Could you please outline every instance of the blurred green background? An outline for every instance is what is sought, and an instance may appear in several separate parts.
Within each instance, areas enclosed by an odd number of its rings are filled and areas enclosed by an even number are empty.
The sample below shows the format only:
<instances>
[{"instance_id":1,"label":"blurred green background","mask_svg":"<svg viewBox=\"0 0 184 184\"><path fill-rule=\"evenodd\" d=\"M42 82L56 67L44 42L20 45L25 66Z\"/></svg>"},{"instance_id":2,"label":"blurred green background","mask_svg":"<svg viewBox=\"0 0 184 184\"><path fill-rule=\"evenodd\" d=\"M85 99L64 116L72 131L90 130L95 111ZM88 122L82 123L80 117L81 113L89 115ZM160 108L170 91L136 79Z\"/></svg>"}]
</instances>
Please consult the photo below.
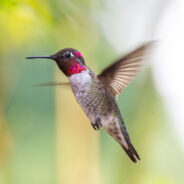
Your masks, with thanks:
<instances>
[{"instance_id":1,"label":"blurred green background","mask_svg":"<svg viewBox=\"0 0 184 184\"><path fill-rule=\"evenodd\" d=\"M68 47L76 48L82 52L87 64L94 72L99 72L116 58L141 43L150 39L159 18L162 9L165 5L163 1L156 1L154 7L146 1L137 0L129 2L124 0L120 4L123 15L120 20L125 30L119 37L125 40L117 50L110 41L114 38L116 29L110 25L115 19L109 17L108 13L113 16L113 4L120 1L90 0L77 0L73 1L63 0L0 0L0 83L1 87L0 94L0 183L5 184L90 184L123 184L182 184L184 180L183 169L184 158L182 149L172 130L169 118L163 109L162 100L156 91L152 77L152 72L150 68L141 73L133 83L119 96L118 103L128 128L131 139L143 162L137 164L133 164L114 140L102 130L95 132L92 128L89 121L76 102L70 89L66 87L33 87L34 84L57 81L67 81L66 77L60 72L54 62L38 60L30 61L25 60L26 56L49 55L63 48ZM141 9L150 10L153 16L145 19L148 12L143 13ZM104 29L108 27L112 33L110 40ZM139 13L142 17L142 22L147 24L139 24ZM139 30L139 34L135 30L131 31L136 23L135 29Z\"/></svg>"}]
</instances>

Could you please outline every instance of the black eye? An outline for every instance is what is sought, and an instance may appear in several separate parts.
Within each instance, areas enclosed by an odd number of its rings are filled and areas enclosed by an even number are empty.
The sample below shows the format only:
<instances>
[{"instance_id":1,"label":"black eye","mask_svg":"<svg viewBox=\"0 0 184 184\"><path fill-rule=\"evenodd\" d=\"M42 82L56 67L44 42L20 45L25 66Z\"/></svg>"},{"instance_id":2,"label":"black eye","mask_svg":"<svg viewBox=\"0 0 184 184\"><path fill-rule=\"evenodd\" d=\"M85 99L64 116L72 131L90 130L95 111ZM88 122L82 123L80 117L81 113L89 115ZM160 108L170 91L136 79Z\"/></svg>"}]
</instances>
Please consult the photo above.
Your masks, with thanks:
<instances>
[{"instance_id":1,"label":"black eye","mask_svg":"<svg viewBox=\"0 0 184 184\"><path fill-rule=\"evenodd\" d=\"M71 55L68 51L65 55L65 58L70 58L71 56Z\"/></svg>"}]
</instances>

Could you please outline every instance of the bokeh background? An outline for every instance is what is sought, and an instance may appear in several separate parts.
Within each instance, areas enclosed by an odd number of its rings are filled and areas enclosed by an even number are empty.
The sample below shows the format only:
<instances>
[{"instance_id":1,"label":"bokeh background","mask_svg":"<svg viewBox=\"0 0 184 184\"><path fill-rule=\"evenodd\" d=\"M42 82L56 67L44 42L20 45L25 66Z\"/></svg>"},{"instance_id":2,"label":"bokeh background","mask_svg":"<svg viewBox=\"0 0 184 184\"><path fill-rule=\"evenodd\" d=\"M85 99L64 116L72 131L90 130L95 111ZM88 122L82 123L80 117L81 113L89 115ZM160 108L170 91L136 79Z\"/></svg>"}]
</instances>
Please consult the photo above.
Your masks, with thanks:
<instances>
[{"instance_id":1,"label":"bokeh background","mask_svg":"<svg viewBox=\"0 0 184 184\"><path fill-rule=\"evenodd\" d=\"M0 0L0 142L0 183L5 184L110 184L183 184L184 180L184 132L183 128L184 116L183 112L184 106L184 87L183 83L184 75L183 69L184 63L183 49L184 37L184 24L183 20L184 4L183 0L136 0L132 1L122 0ZM147 67L129 86L117 100L128 128L130 136L135 147L142 158L142 162L133 164L114 140L102 130L97 132L93 130L88 120L76 102L69 87L35 87L34 84L57 81L67 82L66 78L59 70L54 62L44 60L25 61L26 56L49 55L65 47L72 47L81 51L89 67L97 73L114 60L143 43L152 40L160 40L158 45L147 60Z\"/></svg>"}]
</instances>

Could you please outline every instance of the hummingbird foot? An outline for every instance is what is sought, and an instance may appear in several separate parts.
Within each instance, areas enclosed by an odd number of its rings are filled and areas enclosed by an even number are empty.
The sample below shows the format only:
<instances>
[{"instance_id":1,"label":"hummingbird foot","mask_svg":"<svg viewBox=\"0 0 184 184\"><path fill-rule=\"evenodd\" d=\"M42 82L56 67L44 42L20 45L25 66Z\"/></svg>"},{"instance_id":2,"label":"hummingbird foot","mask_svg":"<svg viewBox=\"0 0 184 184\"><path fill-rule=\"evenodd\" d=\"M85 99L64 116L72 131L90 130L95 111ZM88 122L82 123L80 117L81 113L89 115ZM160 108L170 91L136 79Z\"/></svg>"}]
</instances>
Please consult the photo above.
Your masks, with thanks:
<instances>
[{"instance_id":1,"label":"hummingbird foot","mask_svg":"<svg viewBox=\"0 0 184 184\"><path fill-rule=\"evenodd\" d=\"M100 118L96 118L95 124L94 125L91 121L91 124L94 130L99 130L102 126Z\"/></svg>"}]
</instances>

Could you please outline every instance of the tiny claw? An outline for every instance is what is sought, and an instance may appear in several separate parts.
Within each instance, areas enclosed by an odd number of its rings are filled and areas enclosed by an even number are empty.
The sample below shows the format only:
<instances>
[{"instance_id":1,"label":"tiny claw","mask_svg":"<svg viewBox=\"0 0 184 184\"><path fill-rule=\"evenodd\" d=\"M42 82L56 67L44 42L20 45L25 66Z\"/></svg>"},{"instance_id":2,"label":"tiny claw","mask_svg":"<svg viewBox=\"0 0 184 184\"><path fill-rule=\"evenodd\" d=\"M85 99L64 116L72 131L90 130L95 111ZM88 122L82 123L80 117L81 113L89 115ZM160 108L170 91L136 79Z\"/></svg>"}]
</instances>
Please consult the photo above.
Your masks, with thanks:
<instances>
[{"instance_id":1,"label":"tiny claw","mask_svg":"<svg viewBox=\"0 0 184 184\"><path fill-rule=\"evenodd\" d=\"M95 126L96 125L99 130L102 126L100 118L97 118L95 122Z\"/></svg>"},{"instance_id":2,"label":"tiny claw","mask_svg":"<svg viewBox=\"0 0 184 184\"><path fill-rule=\"evenodd\" d=\"M100 118L96 118L95 124L94 125L91 121L91 124L95 131L96 130L97 130L101 128L102 126Z\"/></svg>"},{"instance_id":3,"label":"tiny claw","mask_svg":"<svg viewBox=\"0 0 184 184\"><path fill-rule=\"evenodd\" d=\"M94 130L97 130L95 124L94 125L91 121L91 124Z\"/></svg>"}]
</instances>

